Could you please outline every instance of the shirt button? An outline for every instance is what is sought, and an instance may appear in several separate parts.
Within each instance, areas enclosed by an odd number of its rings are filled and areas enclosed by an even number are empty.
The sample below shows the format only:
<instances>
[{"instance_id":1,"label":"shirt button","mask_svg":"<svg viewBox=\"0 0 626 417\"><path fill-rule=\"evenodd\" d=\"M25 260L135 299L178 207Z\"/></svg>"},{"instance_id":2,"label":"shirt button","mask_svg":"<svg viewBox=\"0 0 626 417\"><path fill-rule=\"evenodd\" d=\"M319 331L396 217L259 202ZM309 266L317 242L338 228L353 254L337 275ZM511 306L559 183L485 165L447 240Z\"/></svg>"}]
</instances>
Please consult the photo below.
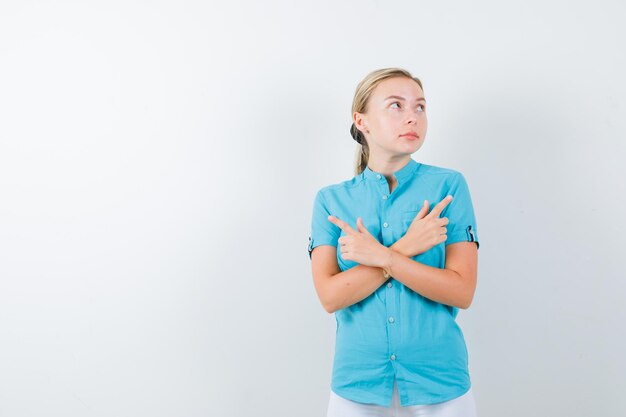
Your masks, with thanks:
<instances>
[{"instance_id":1,"label":"shirt button","mask_svg":"<svg viewBox=\"0 0 626 417\"><path fill-rule=\"evenodd\" d=\"M388 227L388 223L384 222L386 223L383 223L383 227L387 228Z\"/></svg>"},{"instance_id":2,"label":"shirt button","mask_svg":"<svg viewBox=\"0 0 626 417\"><path fill-rule=\"evenodd\" d=\"M389 317L388 321L391 323L394 323L395 320L394 317Z\"/></svg>"},{"instance_id":3,"label":"shirt button","mask_svg":"<svg viewBox=\"0 0 626 417\"><path fill-rule=\"evenodd\" d=\"M379 179L382 177L380 176L382 175L378 174L375 176Z\"/></svg>"},{"instance_id":4,"label":"shirt button","mask_svg":"<svg viewBox=\"0 0 626 417\"><path fill-rule=\"evenodd\" d=\"M387 195L383 195L382 198L385 200L388 198Z\"/></svg>"},{"instance_id":5,"label":"shirt button","mask_svg":"<svg viewBox=\"0 0 626 417\"><path fill-rule=\"evenodd\" d=\"M390 358L390 359L395 361L396 357L395 353L394 355L393 353Z\"/></svg>"},{"instance_id":6,"label":"shirt button","mask_svg":"<svg viewBox=\"0 0 626 417\"><path fill-rule=\"evenodd\" d=\"M388 282L387 285L388 288L391 288L393 286L392 282Z\"/></svg>"}]
</instances>

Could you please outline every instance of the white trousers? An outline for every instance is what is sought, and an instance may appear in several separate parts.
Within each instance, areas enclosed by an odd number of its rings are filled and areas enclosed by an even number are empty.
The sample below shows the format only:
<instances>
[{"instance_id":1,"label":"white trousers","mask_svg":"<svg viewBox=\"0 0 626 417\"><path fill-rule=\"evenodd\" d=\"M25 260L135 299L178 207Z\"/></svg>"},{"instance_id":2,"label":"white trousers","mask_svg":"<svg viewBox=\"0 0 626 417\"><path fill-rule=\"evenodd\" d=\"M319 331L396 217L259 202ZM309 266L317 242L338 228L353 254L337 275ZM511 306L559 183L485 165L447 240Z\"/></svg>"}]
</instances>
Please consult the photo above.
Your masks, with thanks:
<instances>
[{"instance_id":1,"label":"white trousers","mask_svg":"<svg viewBox=\"0 0 626 417\"><path fill-rule=\"evenodd\" d=\"M476 417L476 408L471 386L468 392L458 397L451 400L435 404L417 405L401 407L397 388L397 384L394 380L394 388L391 406L386 407L370 404L364 404L352 401L339 396L331 390L327 413L327 417L428 417Z\"/></svg>"}]
</instances>

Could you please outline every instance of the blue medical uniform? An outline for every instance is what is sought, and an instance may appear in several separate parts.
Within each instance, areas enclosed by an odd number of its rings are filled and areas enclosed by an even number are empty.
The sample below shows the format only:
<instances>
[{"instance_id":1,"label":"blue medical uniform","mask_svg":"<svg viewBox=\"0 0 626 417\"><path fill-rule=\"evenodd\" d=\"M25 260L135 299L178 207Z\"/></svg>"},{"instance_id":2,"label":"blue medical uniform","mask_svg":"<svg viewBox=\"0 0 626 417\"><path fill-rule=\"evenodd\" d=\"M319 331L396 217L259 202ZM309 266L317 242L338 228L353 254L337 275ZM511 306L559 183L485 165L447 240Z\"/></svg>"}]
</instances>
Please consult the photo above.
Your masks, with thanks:
<instances>
[{"instance_id":1,"label":"blue medical uniform","mask_svg":"<svg viewBox=\"0 0 626 417\"><path fill-rule=\"evenodd\" d=\"M470 389L471 383L468 368L468 354L462 331L455 321L459 308L432 301L392 278L365 299L335 312L336 326L336 342L333 366L331 388L337 395L353 401L389 407L391 403L395 377L402 406L438 403L459 397ZM345 233L326 218L330 213L356 229L356 218L361 216L365 227L385 246L390 246L403 236L426 199L430 210L449 194L454 197L439 216L448 218L447 240L412 258L416 261L433 267L445 268L445 246L456 242L469 241L479 246L475 216L468 186L463 175L455 170L419 163L412 159L394 174L398 184L391 194L385 176L366 167L362 173L349 180L321 188L315 196L308 250L310 256L314 247L321 245L338 246L338 238ZM337 248L337 260L342 272L357 265L357 262L342 259L341 251Z\"/></svg>"}]
</instances>

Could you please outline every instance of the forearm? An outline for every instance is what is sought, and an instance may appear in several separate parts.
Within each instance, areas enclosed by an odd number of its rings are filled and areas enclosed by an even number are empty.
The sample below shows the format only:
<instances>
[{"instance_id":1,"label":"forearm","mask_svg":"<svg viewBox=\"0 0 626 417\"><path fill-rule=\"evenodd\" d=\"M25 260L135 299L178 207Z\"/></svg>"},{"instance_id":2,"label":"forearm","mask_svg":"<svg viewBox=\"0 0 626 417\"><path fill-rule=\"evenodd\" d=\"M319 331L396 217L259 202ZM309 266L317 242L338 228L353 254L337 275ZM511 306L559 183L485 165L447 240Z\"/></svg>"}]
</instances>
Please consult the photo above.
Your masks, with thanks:
<instances>
[{"instance_id":1,"label":"forearm","mask_svg":"<svg viewBox=\"0 0 626 417\"><path fill-rule=\"evenodd\" d=\"M454 271L449 269L433 267L416 261L396 251L392 251L391 258L391 263L385 268L393 278L399 281L412 290L431 300L444 304L453 306L464 309L469 303L471 289L467 281L463 279L461 275Z\"/></svg>"},{"instance_id":2,"label":"forearm","mask_svg":"<svg viewBox=\"0 0 626 417\"><path fill-rule=\"evenodd\" d=\"M329 313L331 313L354 304L366 298L378 289L386 280L383 275L384 270L380 267L373 267L360 264L356 266L332 276L328 281L328 285L326 291L329 296L326 308ZM395 250L402 250L401 244L397 242L388 248Z\"/></svg>"},{"instance_id":3,"label":"forearm","mask_svg":"<svg viewBox=\"0 0 626 417\"><path fill-rule=\"evenodd\" d=\"M354 304L366 298L380 287L386 280L383 275L383 269L379 267L374 267L363 265L358 265L339 273L329 278L326 290L328 295L326 309L330 313Z\"/></svg>"}]
</instances>

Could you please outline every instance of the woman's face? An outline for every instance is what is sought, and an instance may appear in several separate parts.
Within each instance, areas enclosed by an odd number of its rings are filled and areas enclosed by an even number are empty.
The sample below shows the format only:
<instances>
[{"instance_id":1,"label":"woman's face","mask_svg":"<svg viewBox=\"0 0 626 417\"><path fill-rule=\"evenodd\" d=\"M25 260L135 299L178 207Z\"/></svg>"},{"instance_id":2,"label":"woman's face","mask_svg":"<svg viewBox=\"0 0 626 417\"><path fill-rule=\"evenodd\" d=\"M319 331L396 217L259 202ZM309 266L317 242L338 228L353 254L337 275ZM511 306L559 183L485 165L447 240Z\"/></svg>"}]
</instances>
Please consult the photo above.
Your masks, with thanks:
<instances>
[{"instance_id":1,"label":"woman's face","mask_svg":"<svg viewBox=\"0 0 626 417\"><path fill-rule=\"evenodd\" d=\"M354 118L357 128L364 132L371 152L377 152L381 151L388 154L411 154L418 150L423 143L427 129L427 119L425 111L425 101L423 91L415 81L406 77L395 77L381 81L370 96L367 108L367 113L354 113ZM417 138L413 136L402 136L408 133L416 134Z\"/></svg>"}]
</instances>

